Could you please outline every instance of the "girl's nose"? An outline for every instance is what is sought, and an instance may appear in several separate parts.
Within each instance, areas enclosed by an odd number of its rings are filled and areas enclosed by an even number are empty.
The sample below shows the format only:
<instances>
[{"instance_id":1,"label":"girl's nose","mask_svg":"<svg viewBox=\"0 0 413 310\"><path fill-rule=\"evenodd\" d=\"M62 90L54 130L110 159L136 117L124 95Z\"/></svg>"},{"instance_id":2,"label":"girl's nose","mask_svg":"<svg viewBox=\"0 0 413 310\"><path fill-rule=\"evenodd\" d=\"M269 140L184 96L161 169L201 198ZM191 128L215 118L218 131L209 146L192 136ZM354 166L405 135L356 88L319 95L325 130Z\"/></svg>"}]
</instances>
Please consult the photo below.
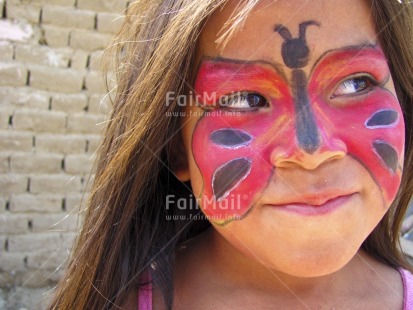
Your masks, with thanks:
<instances>
[{"instance_id":1,"label":"girl's nose","mask_svg":"<svg viewBox=\"0 0 413 310\"><path fill-rule=\"evenodd\" d=\"M275 146L271 153L271 158L270 159L273 166L281 168L285 168L297 166L309 170L313 170L326 162L343 158L347 153L347 145L339 138L334 136L334 134L318 129L319 137L319 141L317 149L313 149L309 150L300 143L295 137L291 137L287 144Z\"/></svg>"}]
</instances>

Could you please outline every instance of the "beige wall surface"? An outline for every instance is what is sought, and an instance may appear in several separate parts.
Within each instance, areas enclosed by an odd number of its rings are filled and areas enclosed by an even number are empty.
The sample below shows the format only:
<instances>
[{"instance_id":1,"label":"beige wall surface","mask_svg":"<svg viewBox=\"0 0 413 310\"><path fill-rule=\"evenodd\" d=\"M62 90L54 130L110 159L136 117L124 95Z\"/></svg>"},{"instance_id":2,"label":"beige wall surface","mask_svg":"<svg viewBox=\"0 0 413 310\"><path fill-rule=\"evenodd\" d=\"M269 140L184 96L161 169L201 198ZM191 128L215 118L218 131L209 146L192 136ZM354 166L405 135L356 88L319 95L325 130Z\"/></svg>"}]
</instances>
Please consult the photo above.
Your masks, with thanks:
<instances>
[{"instance_id":1,"label":"beige wall surface","mask_svg":"<svg viewBox=\"0 0 413 310\"><path fill-rule=\"evenodd\" d=\"M127 0L0 0L0 231L0 309L43 309L51 290L61 276L78 224L78 208L90 177L95 151L99 142L102 123L106 117L109 105L99 71L99 59L105 46L111 41L122 19L120 14L127 6Z\"/></svg>"}]
</instances>

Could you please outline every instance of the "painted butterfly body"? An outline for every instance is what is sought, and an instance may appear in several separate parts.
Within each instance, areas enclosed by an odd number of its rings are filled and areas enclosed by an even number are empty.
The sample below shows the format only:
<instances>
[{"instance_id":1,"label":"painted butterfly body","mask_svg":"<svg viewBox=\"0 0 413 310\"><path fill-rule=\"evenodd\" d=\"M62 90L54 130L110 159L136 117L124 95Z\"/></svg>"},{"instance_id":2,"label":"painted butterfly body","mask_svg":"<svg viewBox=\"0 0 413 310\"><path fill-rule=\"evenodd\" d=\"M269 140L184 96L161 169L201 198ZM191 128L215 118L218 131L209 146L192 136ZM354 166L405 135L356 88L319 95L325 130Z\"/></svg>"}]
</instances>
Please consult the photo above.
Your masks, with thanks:
<instances>
[{"instance_id":1,"label":"painted butterfly body","mask_svg":"<svg viewBox=\"0 0 413 310\"><path fill-rule=\"evenodd\" d=\"M264 63L241 63L218 59L205 59L201 65L195 85L195 89L198 95L216 93L218 97L239 91L249 91L261 94L269 101L271 107L238 113L226 108L205 112L199 120L193 134L192 146L195 160L201 172L205 183L201 201L204 213L217 223L223 224L246 215L252 209L257 198L267 186L274 174L274 166L270 160L274 150L286 158L302 153L314 155L339 149L362 163L382 190L384 199L389 202L395 197L401 178L400 161L403 153L404 141L404 126L402 114L397 98L382 86L389 76L387 64L381 51L373 46L331 51L323 55L313 68L302 89L298 89L293 80L289 83L274 66ZM331 92L344 78L366 70L380 83L371 90L354 96L334 97ZM297 96L306 96L307 104L304 108L297 105ZM216 102L207 99L201 103L206 106L214 106ZM308 136L316 137L316 140L306 141ZM314 127L306 128L307 123L312 123ZM309 114L313 118L309 121L305 119Z\"/></svg>"}]
</instances>

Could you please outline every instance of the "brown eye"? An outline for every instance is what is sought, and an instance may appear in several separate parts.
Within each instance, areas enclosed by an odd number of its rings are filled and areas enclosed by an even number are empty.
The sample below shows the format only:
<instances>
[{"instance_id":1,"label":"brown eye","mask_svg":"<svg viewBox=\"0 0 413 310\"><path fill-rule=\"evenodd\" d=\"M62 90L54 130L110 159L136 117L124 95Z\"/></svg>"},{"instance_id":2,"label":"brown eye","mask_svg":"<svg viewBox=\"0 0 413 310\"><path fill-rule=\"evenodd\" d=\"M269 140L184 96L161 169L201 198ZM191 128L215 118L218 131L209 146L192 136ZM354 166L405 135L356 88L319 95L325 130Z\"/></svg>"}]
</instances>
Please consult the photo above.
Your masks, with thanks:
<instances>
[{"instance_id":1,"label":"brown eye","mask_svg":"<svg viewBox=\"0 0 413 310\"><path fill-rule=\"evenodd\" d=\"M257 109L269 107L269 104L265 97L257 93L240 92L235 94L224 96L220 99L220 106L225 108L243 111L253 110L257 110Z\"/></svg>"}]
</instances>

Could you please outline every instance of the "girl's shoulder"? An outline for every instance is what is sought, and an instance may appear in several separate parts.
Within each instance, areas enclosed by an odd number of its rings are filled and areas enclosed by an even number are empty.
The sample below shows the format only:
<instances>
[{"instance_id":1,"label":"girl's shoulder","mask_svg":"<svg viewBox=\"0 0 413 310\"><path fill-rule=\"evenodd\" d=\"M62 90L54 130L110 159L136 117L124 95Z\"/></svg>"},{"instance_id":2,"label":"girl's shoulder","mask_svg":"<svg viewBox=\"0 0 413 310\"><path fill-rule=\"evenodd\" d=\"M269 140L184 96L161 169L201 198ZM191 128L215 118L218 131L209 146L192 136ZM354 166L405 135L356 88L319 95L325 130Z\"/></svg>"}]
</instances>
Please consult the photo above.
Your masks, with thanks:
<instances>
[{"instance_id":1,"label":"girl's shoulder","mask_svg":"<svg viewBox=\"0 0 413 310\"><path fill-rule=\"evenodd\" d=\"M412 273L405 269L399 268L399 271L401 275L403 283L404 291L404 305L403 310L413 310L413 277Z\"/></svg>"}]
</instances>

